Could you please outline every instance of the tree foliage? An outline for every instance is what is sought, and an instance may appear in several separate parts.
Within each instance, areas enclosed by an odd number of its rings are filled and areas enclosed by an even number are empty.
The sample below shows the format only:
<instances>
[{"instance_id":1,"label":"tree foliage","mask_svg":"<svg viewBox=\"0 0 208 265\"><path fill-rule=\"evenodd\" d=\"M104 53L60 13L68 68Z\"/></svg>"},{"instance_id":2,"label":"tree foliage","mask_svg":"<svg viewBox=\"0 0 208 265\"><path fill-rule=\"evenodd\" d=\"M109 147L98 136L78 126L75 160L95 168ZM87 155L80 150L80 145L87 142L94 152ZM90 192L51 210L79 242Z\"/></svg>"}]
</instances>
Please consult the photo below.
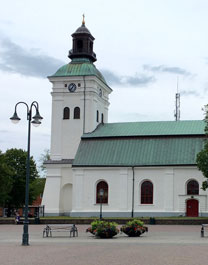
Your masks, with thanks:
<instances>
[{"instance_id":1,"label":"tree foliage","mask_svg":"<svg viewBox=\"0 0 208 265\"><path fill-rule=\"evenodd\" d=\"M9 208L17 208L25 205L25 194L26 172L26 168L27 152L21 149L10 149L5 152L4 157L6 163L12 171L11 177L12 181L12 186L7 198L6 205ZM30 179L29 200L29 204L31 204L34 199L36 199L37 194L36 194L33 186L33 182L39 177L36 167L36 164L32 156L30 159Z\"/></svg>"},{"instance_id":2,"label":"tree foliage","mask_svg":"<svg viewBox=\"0 0 208 265\"><path fill-rule=\"evenodd\" d=\"M39 163L39 172L42 177L45 177L46 175L46 168L44 164L46 161L50 160L50 151L47 149L45 149L43 153L43 155L42 153L38 161Z\"/></svg>"},{"instance_id":3,"label":"tree foliage","mask_svg":"<svg viewBox=\"0 0 208 265\"><path fill-rule=\"evenodd\" d=\"M204 144L204 148L198 153L196 161L197 162L197 166L199 169L203 174L205 178L207 178L202 184L202 189L205 190L208 188L208 105L206 105L204 109L205 113L205 117L204 119L206 124L205 127L205 132L206 138Z\"/></svg>"},{"instance_id":4,"label":"tree foliage","mask_svg":"<svg viewBox=\"0 0 208 265\"><path fill-rule=\"evenodd\" d=\"M46 179L44 178L36 178L31 185L33 187L31 187L33 195L33 197L38 198L36 197L41 195L42 196L44 190L45 184Z\"/></svg>"},{"instance_id":5,"label":"tree foliage","mask_svg":"<svg viewBox=\"0 0 208 265\"><path fill-rule=\"evenodd\" d=\"M12 170L7 164L5 160L5 157L0 150L0 206L4 207L6 203L10 198L10 195L9 195L12 188L12 175L13 171Z\"/></svg>"}]
</instances>

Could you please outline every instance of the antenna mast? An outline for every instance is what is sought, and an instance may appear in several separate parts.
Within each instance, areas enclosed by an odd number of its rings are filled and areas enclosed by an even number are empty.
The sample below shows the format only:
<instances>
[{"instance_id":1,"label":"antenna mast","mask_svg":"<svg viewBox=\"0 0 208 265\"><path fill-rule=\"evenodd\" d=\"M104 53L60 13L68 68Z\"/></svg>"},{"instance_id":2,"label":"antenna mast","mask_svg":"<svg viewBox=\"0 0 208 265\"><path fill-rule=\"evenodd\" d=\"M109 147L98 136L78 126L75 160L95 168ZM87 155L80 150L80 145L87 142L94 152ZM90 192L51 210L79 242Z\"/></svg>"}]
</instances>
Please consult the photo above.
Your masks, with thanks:
<instances>
[{"instance_id":1,"label":"antenna mast","mask_svg":"<svg viewBox=\"0 0 208 265\"><path fill-rule=\"evenodd\" d=\"M176 95L175 99L176 97L175 104L175 109L174 116L176 121L179 121L180 119L180 94L178 90L178 76L177 78L177 91Z\"/></svg>"}]
</instances>

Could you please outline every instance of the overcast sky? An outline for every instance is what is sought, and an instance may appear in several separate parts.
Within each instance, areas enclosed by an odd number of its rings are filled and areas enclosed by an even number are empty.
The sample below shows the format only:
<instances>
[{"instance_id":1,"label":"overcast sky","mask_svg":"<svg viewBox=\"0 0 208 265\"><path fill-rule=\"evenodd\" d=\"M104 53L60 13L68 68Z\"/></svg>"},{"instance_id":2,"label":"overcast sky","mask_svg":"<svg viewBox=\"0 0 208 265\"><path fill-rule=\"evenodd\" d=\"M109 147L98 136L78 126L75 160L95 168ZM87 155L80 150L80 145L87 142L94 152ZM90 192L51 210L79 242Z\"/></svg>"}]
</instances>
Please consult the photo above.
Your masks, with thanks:
<instances>
[{"instance_id":1,"label":"overcast sky","mask_svg":"<svg viewBox=\"0 0 208 265\"><path fill-rule=\"evenodd\" d=\"M31 145L31 152L37 160L44 149L50 148L51 96L51 85L47 78L63 65L69 62L67 55L72 46L71 34L81 25L82 14L85 13L86 26L95 38L94 45L94 50L97 55L96 67L102 72L113 91L110 97L109 122L174 120L175 96L177 89L177 77L181 96L181 120L190 120L203 119L202 107L208 103L208 36L207 32L208 18L208 0L202 0L86 0L73 1L69 0L35 0L0 0L0 90L1 100L0 123L0 150L5 151L9 148L27 148L27 130L26 111L23 105L18 110L18 114L22 119L18 125L13 125L9 119L13 114L15 104L19 101L24 101L30 104L34 99L39 102L41 115L45 118L39 128L32 128Z\"/></svg>"}]
</instances>

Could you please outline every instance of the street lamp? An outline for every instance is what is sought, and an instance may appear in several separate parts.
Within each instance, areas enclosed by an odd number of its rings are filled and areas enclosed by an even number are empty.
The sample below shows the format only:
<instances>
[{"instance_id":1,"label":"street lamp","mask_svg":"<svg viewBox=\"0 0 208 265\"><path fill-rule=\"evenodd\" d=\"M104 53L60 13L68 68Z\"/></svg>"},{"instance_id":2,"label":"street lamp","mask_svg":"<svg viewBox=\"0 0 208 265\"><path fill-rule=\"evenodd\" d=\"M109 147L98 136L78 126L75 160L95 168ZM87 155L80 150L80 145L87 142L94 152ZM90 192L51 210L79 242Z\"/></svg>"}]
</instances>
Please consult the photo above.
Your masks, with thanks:
<instances>
[{"instance_id":1,"label":"street lamp","mask_svg":"<svg viewBox=\"0 0 208 265\"><path fill-rule=\"evenodd\" d=\"M102 189L99 190L100 200L100 221L102 218L102 201L104 194L104 190Z\"/></svg>"},{"instance_id":2,"label":"street lamp","mask_svg":"<svg viewBox=\"0 0 208 265\"><path fill-rule=\"evenodd\" d=\"M31 123L36 127L40 125L43 118L40 116L39 111L39 107L38 102L34 101L30 104L30 108L25 102L18 102L15 106L15 110L13 115L10 119L13 123L17 123L21 120L20 119L17 114L17 107L19 104L23 104L26 106L27 110L28 129L28 133L27 152L26 171L26 178L25 197L25 209L24 216L25 214L23 230L22 243L23 246L28 246L29 244L28 223L29 225L28 218L28 214L29 194L29 189L30 169L30 137L31 127ZM36 112L35 116L32 117L32 109L35 108Z\"/></svg>"}]
</instances>

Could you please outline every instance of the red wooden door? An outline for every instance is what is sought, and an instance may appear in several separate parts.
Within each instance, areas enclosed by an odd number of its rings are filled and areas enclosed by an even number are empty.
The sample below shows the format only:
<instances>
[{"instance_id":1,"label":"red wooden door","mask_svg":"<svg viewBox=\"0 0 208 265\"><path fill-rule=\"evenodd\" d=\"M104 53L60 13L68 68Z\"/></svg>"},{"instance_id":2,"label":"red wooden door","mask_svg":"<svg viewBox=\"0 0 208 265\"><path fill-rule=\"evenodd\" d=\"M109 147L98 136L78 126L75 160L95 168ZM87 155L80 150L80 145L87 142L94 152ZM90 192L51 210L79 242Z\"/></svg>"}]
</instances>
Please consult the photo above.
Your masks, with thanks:
<instances>
[{"instance_id":1,"label":"red wooden door","mask_svg":"<svg viewBox=\"0 0 208 265\"><path fill-rule=\"evenodd\" d=\"M186 212L187 210L186 215L189 217L198 217L198 200L192 199L188 200L187 201L187 208Z\"/></svg>"}]
</instances>

